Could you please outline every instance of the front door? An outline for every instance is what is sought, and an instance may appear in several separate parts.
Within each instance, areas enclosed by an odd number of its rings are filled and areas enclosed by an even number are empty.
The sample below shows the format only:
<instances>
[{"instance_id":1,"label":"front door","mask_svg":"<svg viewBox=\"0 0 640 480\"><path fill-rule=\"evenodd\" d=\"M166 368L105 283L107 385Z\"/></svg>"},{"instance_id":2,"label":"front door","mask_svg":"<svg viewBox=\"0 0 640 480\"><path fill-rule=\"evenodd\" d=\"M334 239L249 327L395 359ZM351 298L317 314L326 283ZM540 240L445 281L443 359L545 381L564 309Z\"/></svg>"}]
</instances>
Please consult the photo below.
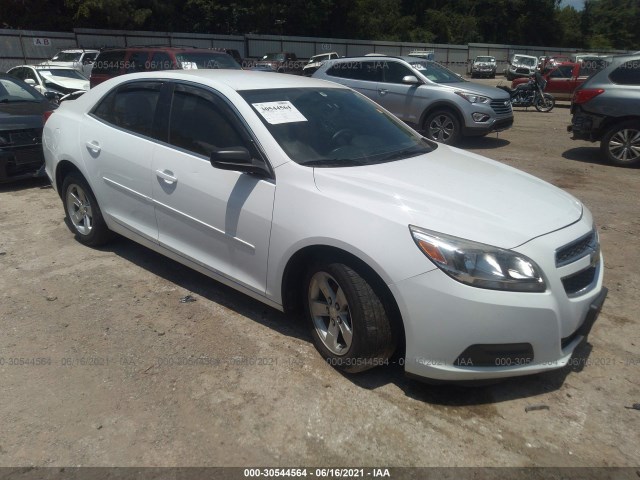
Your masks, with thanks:
<instances>
[{"instance_id":1,"label":"front door","mask_svg":"<svg viewBox=\"0 0 640 480\"><path fill-rule=\"evenodd\" d=\"M265 294L266 286L267 259L276 181L234 171L222 170L211 167L210 154L217 149L242 146L246 148L257 158L265 161L255 147L242 123L223 99L211 90L184 84L176 84L172 99L168 128L168 143L156 146L153 159L153 192L160 244L175 253L257 292Z\"/></svg>"}]
</instances>

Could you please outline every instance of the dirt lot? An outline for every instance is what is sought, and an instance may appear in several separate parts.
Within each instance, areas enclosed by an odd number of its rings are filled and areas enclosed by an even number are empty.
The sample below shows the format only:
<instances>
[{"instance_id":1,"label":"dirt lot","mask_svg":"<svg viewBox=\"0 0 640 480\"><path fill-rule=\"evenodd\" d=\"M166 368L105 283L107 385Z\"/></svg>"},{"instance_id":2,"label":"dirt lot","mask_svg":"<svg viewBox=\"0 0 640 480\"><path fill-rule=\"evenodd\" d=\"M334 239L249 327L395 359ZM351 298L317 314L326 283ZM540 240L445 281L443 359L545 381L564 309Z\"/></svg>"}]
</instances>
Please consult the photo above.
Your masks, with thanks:
<instances>
[{"instance_id":1,"label":"dirt lot","mask_svg":"<svg viewBox=\"0 0 640 480\"><path fill-rule=\"evenodd\" d=\"M565 127L570 121L568 105L560 103L550 114L517 110L514 128L497 136L467 141L463 147L534 174L574 194L590 208L598 222L606 265L605 284L611 290L600 317L574 365L553 373L516 379L477 389L425 385L405 378L397 366L348 377L341 375L320 359L301 323L122 238L103 250L92 250L74 241L64 222L62 203L45 181L27 181L0 187L0 466L188 466L374 466L638 466L640 455L640 411L624 408L640 401L640 248L640 169L619 169L600 163L595 145L570 140ZM527 405L547 405L549 409L525 412ZM196 302L180 303L185 295L192 295Z\"/></svg>"}]
</instances>

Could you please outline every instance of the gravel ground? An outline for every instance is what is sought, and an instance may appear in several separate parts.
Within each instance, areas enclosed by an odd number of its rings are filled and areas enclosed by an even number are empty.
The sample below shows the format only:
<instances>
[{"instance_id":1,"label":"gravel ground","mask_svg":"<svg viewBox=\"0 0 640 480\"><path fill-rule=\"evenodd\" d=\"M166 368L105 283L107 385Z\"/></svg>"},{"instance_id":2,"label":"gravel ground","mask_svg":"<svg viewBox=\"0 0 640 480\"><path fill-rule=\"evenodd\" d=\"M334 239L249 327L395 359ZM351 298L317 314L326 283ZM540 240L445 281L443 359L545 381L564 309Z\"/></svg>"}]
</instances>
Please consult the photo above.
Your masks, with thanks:
<instances>
[{"instance_id":1,"label":"gravel ground","mask_svg":"<svg viewBox=\"0 0 640 480\"><path fill-rule=\"evenodd\" d=\"M511 380L480 388L427 385L405 378L400 367L379 368L356 376L343 376L319 359L303 324L127 240L121 239L97 251L75 242L65 224L61 201L45 181L26 181L0 187L0 466L277 466L638 466L640 455L640 411L624 408L640 401L640 343L638 309L640 302L639 196L640 170L616 168L600 163L597 145L570 140L565 127L570 121L568 104L560 103L548 114L517 109L514 127L498 135L466 141L462 147L532 173L575 195L591 209L598 223L606 265L605 283L611 292L600 317L572 365L560 371ZM525 412L526 406L544 404L549 409ZM197 301L180 303L189 294Z\"/></svg>"}]
</instances>

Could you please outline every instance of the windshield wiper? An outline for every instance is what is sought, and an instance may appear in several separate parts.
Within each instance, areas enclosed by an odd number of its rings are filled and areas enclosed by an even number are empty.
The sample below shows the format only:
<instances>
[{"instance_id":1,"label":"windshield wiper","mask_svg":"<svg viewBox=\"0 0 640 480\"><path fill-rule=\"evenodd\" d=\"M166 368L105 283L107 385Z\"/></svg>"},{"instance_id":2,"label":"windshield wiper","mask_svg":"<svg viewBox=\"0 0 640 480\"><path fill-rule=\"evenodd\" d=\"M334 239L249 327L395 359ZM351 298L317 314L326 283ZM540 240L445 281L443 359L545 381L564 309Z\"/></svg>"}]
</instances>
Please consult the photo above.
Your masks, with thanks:
<instances>
[{"instance_id":1,"label":"windshield wiper","mask_svg":"<svg viewBox=\"0 0 640 480\"><path fill-rule=\"evenodd\" d=\"M299 163L303 165L322 166L360 166L365 164L362 161L353 159L339 158L333 158L331 159L320 159L310 160L303 162Z\"/></svg>"}]
</instances>

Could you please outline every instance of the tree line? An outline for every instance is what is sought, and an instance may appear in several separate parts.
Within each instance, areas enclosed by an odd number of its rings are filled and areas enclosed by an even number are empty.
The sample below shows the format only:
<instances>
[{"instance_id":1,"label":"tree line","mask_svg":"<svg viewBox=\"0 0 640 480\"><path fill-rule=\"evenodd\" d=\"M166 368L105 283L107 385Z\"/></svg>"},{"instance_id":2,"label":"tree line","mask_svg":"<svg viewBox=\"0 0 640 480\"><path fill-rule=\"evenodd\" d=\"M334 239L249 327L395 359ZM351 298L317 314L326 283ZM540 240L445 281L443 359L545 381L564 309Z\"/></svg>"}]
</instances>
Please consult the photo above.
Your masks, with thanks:
<instances>
[{"instance_id":1,"label":"tree line","mask_svg":"<svg viewBox=\"0 0 640 480\"><path fill-rule=\"evenodd\" d=\"M437 43L463 44L475 42L598 49L640 49L640 2L636 0L585 0L583 10L561 5L560 0L280 0L273 1L249 0L50 0L35 7L32 0L0 0L0 28L67 31L80 27L202 33L237 34L247 33Z\"/></svg>"}]
</instances>

